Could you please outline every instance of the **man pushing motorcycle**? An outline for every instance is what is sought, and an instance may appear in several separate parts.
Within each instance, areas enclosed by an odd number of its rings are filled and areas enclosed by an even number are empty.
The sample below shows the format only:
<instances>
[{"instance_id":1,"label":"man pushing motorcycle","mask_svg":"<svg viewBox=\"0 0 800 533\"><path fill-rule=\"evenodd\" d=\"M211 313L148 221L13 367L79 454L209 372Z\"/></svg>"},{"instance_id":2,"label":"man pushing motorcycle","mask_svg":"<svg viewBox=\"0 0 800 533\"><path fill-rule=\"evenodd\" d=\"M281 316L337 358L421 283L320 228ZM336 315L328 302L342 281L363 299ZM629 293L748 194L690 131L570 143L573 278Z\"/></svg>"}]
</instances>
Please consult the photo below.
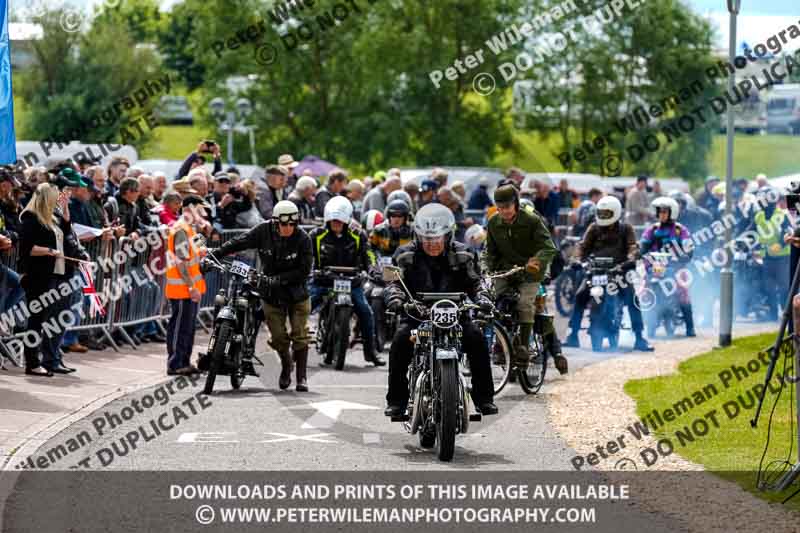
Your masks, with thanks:
<instances>
[{"instance_id":1,"label":"man pushing motorcycle","mask_svg":"<svg viewBox=\"0 0 800 533\"><path fill-rule=\"evenodd\" d=\"M462 244L453 239L454 215L448 208L440 204L430 203L419 210L414 221L415 241L398 248L392 262L401 269L403 282L416 300L418 292L463 292L481 306L491 308L492 304L481 287L481 275L476 256ZM407 373L413 354L411 331L419 325L419 321L403 312L404 316L391 343L386 416L397 417L405 412L408 402L408 385ZM493 387L488 349L482 333L473 323L462 319L462 345L467 356L472 374L472 399L479 413L486 415L496 414L498 410L493 401ZM398 312L414 304L407 301L407 296L400 281L393 281L387 289L385 297L388 309Z\"/></svg>"},{"instance_id":2,"label":"man pushing motorcycle","mask_svg":"<svg viewBox=\"0 0 800 533\"><path fill-rule=\"evenodd\" d=\"M308 345L307 322L310 312L310 302L306 282L312 268L312 251L309 236L299 227L300 215L298 208L293 202L284 200L274 206L271 219L256 226L251 230L224 244L212 253L217 257L254 248L259 253L263 272L268 276L266 286L261 288L266 321L271 337L271 345L279 355L282 369L279 379L279 387L286 390L291 384L292 360L296 363L296 390L300 392L308 391L306 371L308 356ZM243 361L245 372L255 375L252 361ZM291 334L287 333L286 323L288 319L291 326Z\"/></svg>"}]
</instances>

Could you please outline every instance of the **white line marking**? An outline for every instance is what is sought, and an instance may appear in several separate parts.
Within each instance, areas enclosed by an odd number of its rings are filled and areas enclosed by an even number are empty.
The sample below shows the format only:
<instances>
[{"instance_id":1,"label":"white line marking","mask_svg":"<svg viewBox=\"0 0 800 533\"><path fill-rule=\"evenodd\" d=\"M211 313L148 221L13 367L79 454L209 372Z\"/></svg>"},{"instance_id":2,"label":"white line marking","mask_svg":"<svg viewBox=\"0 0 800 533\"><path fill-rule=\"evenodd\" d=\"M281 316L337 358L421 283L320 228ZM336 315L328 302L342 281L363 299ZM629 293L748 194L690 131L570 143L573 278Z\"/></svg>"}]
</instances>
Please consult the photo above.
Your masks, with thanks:
<instances>
[{"instance_id":1,"label":"white line marking","mask_svg":"<svg viewBox=\"0 0 800 533\"><path fill-rule=\"evenodd\" d=\"M32 391L17 391L20 392L26 392L30 394L47 396L64 397L79 398L82 396L73 394L59 393L46 392Z\"/></svg>"},{"instance_id":2,"label":"white line marking","mask_svg":"<svg viewBox=\"0 0 800 533\"><path fill-rule=\"evenodd\" d=\"M380 434L374 433L363 433L363 440L364 444L381 444L381 438Z\"/></svg>"}]
</instances>

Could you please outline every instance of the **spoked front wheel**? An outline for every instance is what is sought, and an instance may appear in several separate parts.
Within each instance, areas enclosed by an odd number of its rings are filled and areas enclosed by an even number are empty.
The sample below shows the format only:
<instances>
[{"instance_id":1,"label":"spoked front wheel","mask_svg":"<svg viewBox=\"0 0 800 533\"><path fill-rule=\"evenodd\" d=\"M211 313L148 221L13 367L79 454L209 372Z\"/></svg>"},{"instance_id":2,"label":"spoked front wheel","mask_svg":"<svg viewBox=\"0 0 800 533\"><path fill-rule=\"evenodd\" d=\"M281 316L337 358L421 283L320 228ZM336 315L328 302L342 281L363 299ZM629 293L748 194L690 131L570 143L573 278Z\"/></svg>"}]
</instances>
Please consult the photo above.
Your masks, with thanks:
<instances>
[{"instance_id":1,"label":"spoked front wheel","mask_svg":"<svg viewBox=\"0 0 800 533\"><path fill-rule=\"evenodd\" d=\"M495 321L490 322L484 321L476 321L476 325L484 334L489 351L490 363L493 384L494 394L497 395L503 390L508 382L512 366L511 361L512 356L511 347L509 336L504 327Z\"/></svg>"}]
</instances>

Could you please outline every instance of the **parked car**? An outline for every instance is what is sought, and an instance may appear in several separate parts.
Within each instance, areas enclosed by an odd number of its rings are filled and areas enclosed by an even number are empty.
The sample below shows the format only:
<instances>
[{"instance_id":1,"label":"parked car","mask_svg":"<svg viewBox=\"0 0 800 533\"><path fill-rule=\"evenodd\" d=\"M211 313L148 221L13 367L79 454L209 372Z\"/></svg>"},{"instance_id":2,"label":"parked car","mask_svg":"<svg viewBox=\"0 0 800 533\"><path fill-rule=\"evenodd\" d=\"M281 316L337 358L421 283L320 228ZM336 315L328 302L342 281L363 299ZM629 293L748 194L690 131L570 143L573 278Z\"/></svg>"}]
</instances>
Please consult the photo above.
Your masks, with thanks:
<instances>
[{"instance_id":1,"label":"parked car","mask_svg":"<svg viewBox=\"0 0 800 533\"><path fill-rule=\"evenodd\" d=\"M193 114L189 106L187 98L183 96L165 95L161 97L155 112L155 116L161 124L174 124L193 125Z\"/></svg>"},{"instance_id":2,"label":"parked car","mask_svg":"<svg viewBox=\"0 0 800 533\"><path fill-rule=\"evenodd\" d=\"M774 86L768 97L767 106L767 128L768 132L782 133L788 133L794 135L800 134L800 84L787 84Z\"/></svg>"}]
</instances>

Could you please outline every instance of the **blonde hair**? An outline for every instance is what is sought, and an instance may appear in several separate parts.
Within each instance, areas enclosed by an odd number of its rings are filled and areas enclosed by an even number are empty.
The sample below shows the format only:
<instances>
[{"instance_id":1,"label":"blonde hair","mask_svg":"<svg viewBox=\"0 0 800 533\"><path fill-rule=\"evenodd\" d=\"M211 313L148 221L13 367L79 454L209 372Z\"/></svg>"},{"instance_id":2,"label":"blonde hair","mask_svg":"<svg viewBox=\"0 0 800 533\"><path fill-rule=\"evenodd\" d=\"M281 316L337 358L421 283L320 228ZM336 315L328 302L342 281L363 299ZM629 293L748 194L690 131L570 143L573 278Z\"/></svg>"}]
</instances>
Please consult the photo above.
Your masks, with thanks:
<instances>
[{"instance_id":1,"label":"blonde hair","mask_svg":"<svg viewBox=\"0 0 800 533\"><path fill-rule=\"evenodd\" d=\"M54 211L58 203L59 193L58 188L48 183L40 183L37 187L33 194L32 198L20 214L20 218L24 212L32 212L43 226L47 227L53 231L55 227Z\"/></svg>"},{"instance_id":2,"label":"blonde hair","mask_svg":"<svg viewBox=\"0 0 800 533\"><path fill-rule=\"evenodd\" d=\"M255 201L257 196L257 188L255 182L251 179L244 179L239 185L242 192L248 197L251 202Z\"/></svg>"}]
</instances>

